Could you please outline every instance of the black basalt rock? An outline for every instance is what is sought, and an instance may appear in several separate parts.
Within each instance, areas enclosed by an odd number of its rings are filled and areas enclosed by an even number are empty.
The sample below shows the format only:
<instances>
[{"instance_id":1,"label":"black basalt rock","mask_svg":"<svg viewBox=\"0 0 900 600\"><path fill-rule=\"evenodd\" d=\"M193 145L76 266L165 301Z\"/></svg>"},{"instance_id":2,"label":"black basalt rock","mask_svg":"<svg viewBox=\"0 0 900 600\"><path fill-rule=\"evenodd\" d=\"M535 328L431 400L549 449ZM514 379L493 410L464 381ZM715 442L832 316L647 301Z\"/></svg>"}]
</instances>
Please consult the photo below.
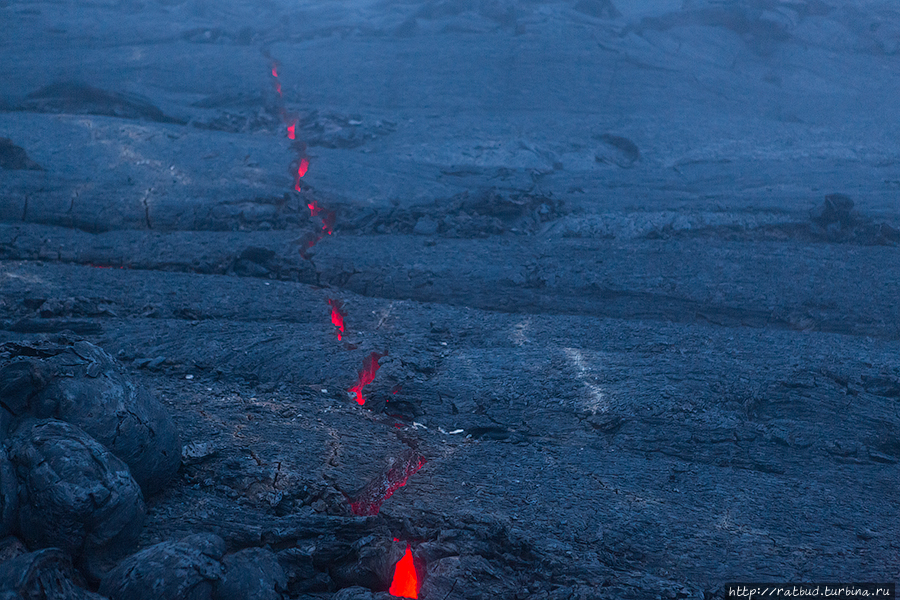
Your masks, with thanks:
<instances>
[{"instance_id":1,"label":"black basalt rock","mask_svg":"<svg viewBox=\"0 0 900 600\"><path fill-rule=\"evenodd\" d=\"M251 598L255 600L280 600L287 585L286 576L274 553L264 548L248 548L226 556L222 560L225 571L224 576L215 586L214 594L215 600L243 600Z\"/></svg>"},{"instance_id":2,"label":"black basalt rock","mask_svg":"<svg viewBox=\"0 0 900 600\"><path fill-rule=\"evenodd\" d=\"M57 420L28 419L22 422L7 442L9 458L18 479L18 532L31 549L57 547L72 555L88 577L98 579L136 544L145 516L145 507L140 489L124 463L76 426Z\"/></svg>"},{"instance_id":3,"label":"black basalt rock","mask_svg":"<svg viewBox=\"0 0 900 600\"><path fill-rule=\"evenodd\" d=\"M0 564L0 600L103 600L102 597L83 588L83 580L74 568L68 555L56 548L49 548L15 557Z\"/></svg>"},{"instance_id":4,"label":"black basalt rock","mask_svg":"<svg viewBox=\"0 0 900 600\"><path fill-rule=\"evenodd\" d=\"M77 425L128 465L132 475L147 496L162 489L178 470L181 456L180 438L172 420L163 406L143 387L133 382L116 360L100 348L85 341L49 343L34 347L26 346L13 349L20 357L3 367L3 383L0 387L0 404L15 418L53 418Z\"/></svg>"},{"instance_id":5,"label":"black basalt rock","mask_svg":"<svg viewBox=\"0 0 900 600\"><path fill-rule=\"evenodd\" d=\"M215 600L214 590L223 577L224 571L221 561L225 551L225 543L220 537L210 534L195 534L176 541L168 541L157 544L128 557L106 575L101 582L99 590L101 594L113 600Z\"/></svg>"}]
</instances>

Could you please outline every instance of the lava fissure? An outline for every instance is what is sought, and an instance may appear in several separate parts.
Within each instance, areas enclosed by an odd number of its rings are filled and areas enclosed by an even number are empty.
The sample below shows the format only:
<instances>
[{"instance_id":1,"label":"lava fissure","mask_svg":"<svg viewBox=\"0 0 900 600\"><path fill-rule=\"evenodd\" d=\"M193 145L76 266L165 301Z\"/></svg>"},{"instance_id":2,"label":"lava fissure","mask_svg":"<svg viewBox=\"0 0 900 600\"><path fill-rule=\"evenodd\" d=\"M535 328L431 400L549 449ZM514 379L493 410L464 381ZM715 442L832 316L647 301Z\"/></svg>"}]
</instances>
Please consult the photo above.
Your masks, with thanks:
<instances>
[{"instance_id":1,"label":"lava fissure","mask_svg":"<svg viewBox=\"0 0 900 600\"><path fill-rule=\"evenodd\" d=\"M394 462L391 466L378 477L371 481L349 501L351 510L356 516L370 516L377 515L383 502L390 498L396 491L405 485L410 477L421 469L427 462L425 458L413 450L405 454L403 458Z\"/></svg>"},{"instance_id":2,"label":"lava fissure","mask_svg":"<svg viewBox=\"0 0 900 600\"><path fill-rule=\"evenodd\" d=\"M293 178L293 189L297 192L303 192L301 180L307 173L310 165L310 159L306 152L306 144L297 139L297 126L299 118L297 114L288 112L285 107L281 84L279 76L280 63L271 56L266 50L263 54L270 64L274 87L277 96L276 101L278 112L286 128L286 137L293 142L292 147L296 154L296 158L291 162L290 171ZM334 212L321 207L314 201L308 205L313 217L318 217L322 219L322 230L329 235L333 232L336 218ZM300 251L302 258L308 259L307 250L320 241L322 236L309 236L304 240L304 244Z\"/></svg>"},{"instance_id":3,"label":"lava fissure","mask_svg":"<svg viewBox=\"0 0 900 600\"><path fill-rule=\"evenodd\" d=\"M300 183L300 179L304 177L308 170L309 164L309 159L305 156L300 156L292 165L292 169L294 172L294 190L301 193L302 189Z\"/></svg>"},{"instance_id":4,"label":"lava fissure","mask_svg":"<svg viewBox=\"0 0 900 600\"><path fill-rule=\"evenodd\" d=\"M326 300L331 308L331 321L334 326L338 328L337 336L339 341L341 340L344 332L344 319L346 315L343 311L343 301L332 299Z\"/></svg>"},{"instance_id":5,"label":"lava fissure","mask_svg":"<svg viewBox=\"0 0 900 600\"><path fill-rule=\"evenodd\" d=\"M392 583L388 591L391 595L400 597L417 599L418 595L418 579L414 563L410 545L408 543L403 557L396 564Z\"/></svg>"},{"instance_id":6,"label":"lava fissure","mask_svg":"<svg viewBox=\"0 0 900 600\"><path fill-rule=\"evenodd\" d=\"M363 360L363 368L359 373L358 383L347 391L350 393L355 394L358 405L365 405L365 400L362 394L363 388L374 381L375 376L380 366L378 361L383 357L387 356L387 352L382 353L372 352Z\"/></svg>"},{"instance_id":7,"label":"lava fissure","mask_svg":"<svg viewBox=\"0 0 900 600\"><path fill-rule=\"evenodd\" d=\"M307 205L311 213L311 217L319 217L322 221L322 230L330 235L333 231L336 220L336 212L320 207L315 199Z\"/></svg>"}]
</instances>

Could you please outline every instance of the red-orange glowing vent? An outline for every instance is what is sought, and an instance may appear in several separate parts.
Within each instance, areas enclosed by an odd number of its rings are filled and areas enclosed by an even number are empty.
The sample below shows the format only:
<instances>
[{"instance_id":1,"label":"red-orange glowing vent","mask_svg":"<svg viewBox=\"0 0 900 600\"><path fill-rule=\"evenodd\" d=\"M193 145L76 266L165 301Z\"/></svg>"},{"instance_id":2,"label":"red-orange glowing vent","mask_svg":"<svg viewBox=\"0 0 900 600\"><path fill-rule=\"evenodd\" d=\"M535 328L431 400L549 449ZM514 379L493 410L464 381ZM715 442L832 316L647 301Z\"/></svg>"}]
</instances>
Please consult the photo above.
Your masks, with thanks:
<instances>
[{"instance_id":1,"label":"red-orange glowing vent","mask_svg":"<svg viewBox=\"0 0 900 600\"><path fill-rule=\"evenodd\" d=\"M408 544L403 558L396 565L392 583L389 589L389 593L394 596L417 599L418 595L418 580L414 565L413 559L410 546Z\"/></svg>"},{"instance_id":2,"label":"red-orange glowing vent","mask_svg":"<svg viewBox=\"0 0 900 600\"><path fill-rule=\"evenodd\" d=\"M359 405L364 405L365 403L362 393L363 388L374 380L376 374L380 366L378 363L379 359L388 354L382 354L373 352L363 360L363 369L359 373L359 379L357 384L347 391L356 395L356 400Z\"/></svg>"},{"instance_id":3,"label":"red-orange glowing vent","mask_svg":"<svg viewBox=\"0 0 900 600\"><path fill-rule=\"evenodd\" d=\"M294 187L297 192L301 191L300 180L306 173L308 169L309 165L309 161L306 157L302 157L297 164L297 170L295 176L295 185Z\"/></svg>"},{"instance_id":4,"label":"red-orange glowing vent","mask_svg":"<svg viewBox=\"0 0 900 600\"><path fill-rule=\"evenodd\" d=\"M293 140L295 139L295 131L296 123L291 123L287 128L287 133L288 139Z\"/></svg>"},{"instance_id":5,"label":"red-orange glowing vent","mask_svg":"<svg viewBox=\"0 0 900 600\"><path fill-rule=\"evenodd\" d=\"M339 330L337 335L339 342L342 338L342 334L344 333L344 318L345 314L342 312L343 302L340 300L328 299L327 301L331 308L331 322Z\"/></svg>"},{"instance_id":6,"label":"red-orange glowing vent","mask_svg":"<svg viewBox=\"0 0 900 600\"><path fill-rule=\"evenodd\" d=\"M336 220L336 216L335 212L326 209L318 205L317 201L313 200L312 202L308 203L308 207L311 212L311 217L318 217L322 219L322 230L328 234L332 233Z\"/></svg>"}]
</instances>

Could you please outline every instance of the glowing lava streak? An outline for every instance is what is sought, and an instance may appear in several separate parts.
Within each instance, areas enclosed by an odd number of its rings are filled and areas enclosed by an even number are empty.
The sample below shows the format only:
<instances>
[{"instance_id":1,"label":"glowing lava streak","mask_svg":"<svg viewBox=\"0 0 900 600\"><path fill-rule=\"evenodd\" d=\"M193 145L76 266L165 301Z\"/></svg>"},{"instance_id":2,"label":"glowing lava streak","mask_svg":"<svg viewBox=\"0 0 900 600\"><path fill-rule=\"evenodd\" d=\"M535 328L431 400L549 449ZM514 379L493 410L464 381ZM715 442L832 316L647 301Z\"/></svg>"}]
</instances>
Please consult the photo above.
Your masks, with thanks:
<instances>
[{"instance_id":1,"label":"glowing lava streak","mask_svg":"<svg viewBox=\"0 0 900 600\"><path fill-rule=\"evenodd\" d=\"M417 592L418 582L410 546L407 544L406 552L401 560L397 562L392 583L389 589L389 594L400 597L417 599Z\"/></svg>"},{"instance_id":2,"label":"glowing lava streak","mask_svg":"<svg viewBox=\"0 0 900 600\"><path fill-rule=\"evenodd\" d=\"M315 200L314 200L307 205L311 212L311 216L321 218L323 223L322 228L327 234L331 234L336 221L336 215L334 211L331 211L319 206Z\"/></svg>"},{"instance_id":3,"label":"glowing lava streak","mask_svg":"<svg viewBox=\"0 0 900 600\"><path fill-rule=\"evenodd\" d=\"M305 157L300 159L298 165L295 180L295 187L294 185L296 191L301 191L300 180L306 173L308 169L309 165L309 160Z\"/></svg>"},{"instance_id":4,"label":"glowing lava streak","mask_svg":"<svg viewBox=\"0 0 900 600\"><path fill-rule=\"evenodd\" d=\"M342 339L342 335L344 331L344 314L341 310L343 302L339 300L328 299L327 301L331 308L331 323L339 329L337 336L339 341Z\"/></svg>"},{"instance_id":5,"label":"glowing lava streak","mask_svg":"<svg viewBox=\"0 0 900 600\"><path fill-rule=\"evenodd\" d=\"M425 458L413 451L411 451L399 459L378 477L370 482L350 500L350 507L353 514L359 516L370 516L377 515L383 502L390 498L396 491L405 485L410 477L421 469L426 463Z\"/></svg>"},{"instance_id":6,"label":"glowing lava streak","mask_svg":"<svg viewBox=\"0 0 900 600\"><path fill-rule=\"evenodd\" d=\"M363 388L374 380L376 373L380 367L378 363L379 359L388 354L386 353L382 354L373 352L363 360L363 370L359 372L359 380L356 386L349 389L348 392L356 394L356 400L359 405L364 405L365 401L362 395Z\"/></svg>"},{"instance_id":7,"label":"glowing lava streak","mask_svg":"<svg viewBox=\"0 0 900 600\"><path fill-rule=\"evenodd\" d=\"M295 138L295 131L296 123L290 123L292 124L288 125L287 130L288 139L294 140Z\"/></svg>"}]
</instances>

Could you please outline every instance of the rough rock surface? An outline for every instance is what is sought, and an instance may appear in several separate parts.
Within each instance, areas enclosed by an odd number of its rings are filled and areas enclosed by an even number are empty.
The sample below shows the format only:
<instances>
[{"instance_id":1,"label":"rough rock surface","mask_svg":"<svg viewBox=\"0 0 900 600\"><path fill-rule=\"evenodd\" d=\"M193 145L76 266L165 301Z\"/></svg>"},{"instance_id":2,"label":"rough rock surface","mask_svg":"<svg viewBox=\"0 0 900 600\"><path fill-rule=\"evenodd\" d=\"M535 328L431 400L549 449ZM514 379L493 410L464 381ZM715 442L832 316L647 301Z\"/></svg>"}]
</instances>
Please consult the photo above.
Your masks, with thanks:
<instances>
[{"instance_id":1,"label":"rough rock surface","mask_svg":"<svg viewBox=\"0 0 900 600\"><path fill-rule=\"evenodd\" d=\"M10 600L103 600L102 597L85 589L81 575L73 568L70 558L59 549L48 548L9 559L0 564L0 598Z\"/></svg>"},{"instance_id":2,"label":"rough rock surface","mask_svg":"<svg viewBox=\"0 0 900 600\"><path fill-rule=\"evenodd\" d=\"M85 341L48 343L37 346L5 346L3 354L7 363L3 368L4 386L0 393L5 408L16 417L56 418L78 426L106 447L129 466L132 475L148 495L159 490L174 476L180 463L181 445L179 435L170 416L157 400L142 386L134 384L118 362L101 349ZM56 314L48 302L41 305L44 314Z\"/></svg>"},{"instance_id":3,"label":"rough rock surface","mask_svg":"<svg viewBox=\"0 0 900 600\"><path fill-rule=\"evenodd\" d=\"M279 563L275 554L263 548L249 548L223 557L222 563L224 572L222 579L215 584L214 600L242 600L251 598L261 600L280 600L287 587L287 580L283 569Z\"/></svg>"},{"instance_id":4,"label":"rough rock surface","mask_svg":"<svg viewBox=\"0 0 900 600\"><path fill-rule=\"evenodd\" d=\"M120 361L124 373L162 402L183 434L183 467L149 503L139 548L214 532L233 553L261 547L277 555L291 600L384 594L388 568L408 542L421 573L421 599L724 598L723 583L740 580L897 580L900 359L900 204L900 14L891 0L579 0L239 1L163 0L55 4L6 0L0 10L8 40L0 67L0 130L44 170L0 169L0 337L30 346L57 334L86 339ZM19 367L12 397L46 380L41 370ZM373 352L381 357L359 405L354 392ZM197 584L198 594L214 594L220 560L208 557L211 577ZM363 492L369 514L353 514ZM341 305L343 331L330 311ZM89 380L85 363L72 379Z\"/></svg>"},{"instance_id":5,"label":"rough rock surface","mask_svg":"<svg viewBox=\"0 0 900 600\"><path fill-rule=\"evenodd\" d=\"M99 592L112 600L148 600L162 598L173 600L212 600L215 586L222 578L224 572L221 561L225 551L225 545L221 538L213 535L195 534L176 541L164 542L150 547L125 559L105 576L101 582Z\"/></svg>"},{"instance_id":6,"label":"rough rock surface","mask_svg":"<svg viewBox=\"0 0 900 600\"><path fill-rule=\"evenodd\" d=\"M17 531L31 549L58 547L75 557L88 576L96 580L134 547L140 534L145 515L145 507L140 489L131 476L127 466L77 427L59 420L24 420L7 441L9 457L19 481L19 514Z\"/></svg>"}]
</instances>

